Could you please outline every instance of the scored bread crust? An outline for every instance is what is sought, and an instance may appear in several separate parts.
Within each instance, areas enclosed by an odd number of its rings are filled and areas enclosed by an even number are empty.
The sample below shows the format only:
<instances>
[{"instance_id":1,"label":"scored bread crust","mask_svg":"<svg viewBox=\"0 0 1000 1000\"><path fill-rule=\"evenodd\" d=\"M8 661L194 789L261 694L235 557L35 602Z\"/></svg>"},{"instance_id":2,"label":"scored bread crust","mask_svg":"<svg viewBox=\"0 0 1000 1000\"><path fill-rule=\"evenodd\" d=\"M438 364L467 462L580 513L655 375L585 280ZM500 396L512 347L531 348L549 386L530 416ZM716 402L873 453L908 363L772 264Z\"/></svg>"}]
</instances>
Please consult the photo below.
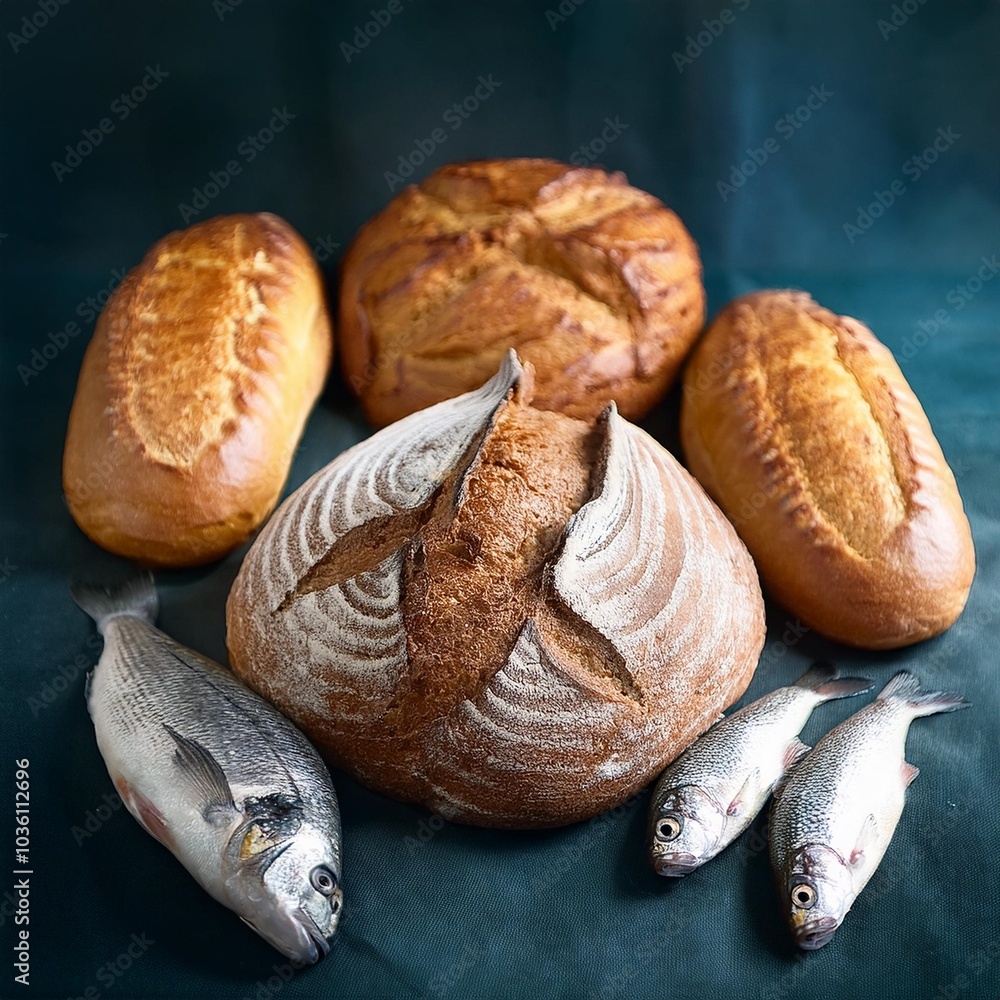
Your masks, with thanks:
<instances>
[{"instance_id":1,"label":"scored bread crust","mask_svg":"<svg viewBox=\"0 0 1000 1000\"><path fill-rule=\"evenodd\" d=\"M624 175L542 159L506 159L447 165L404 191L360 230L341 264L339 335L343 373L372 423L381 427L410 413L482 385L496 370L510 347L536 368L535 407L592 419L612 400L629 420L643 416L670 388L704 321L704 292L697 246L678 217L653 196L629 185Z\"/></svg>"},{"instance_id":2,"label":"scored bread crust","mask_svg":"<svg viewBox=\"0 0 1000 1000\"><path fill-rule=\"evenodd\" d=\"M700 487L659 444L610 408L595 424L530 407L530 377L511 356L488 385L396 423L340 456L291 496L272 518L246 557L227 603L227 642L234 671L300 726L330 760L377 789L467 823L528 828L572 822L616 805L643 786L740 696L751 679L764 640L763 606L754 567L742 543Z\"/></svg>"},{"instance_id":3,"label":"scored bread crust","mask_svg":"<svg viewBox=\"0 0 1000 1000\"><path fill-rule=\"evenodd\" d=\"M287 223L272 214L219 216L160 239L117 288L102 312L84 358L69 423L63 465L64 490L72 515L87 535L107 549L151 565L182 566L210 562L245 541L276 504L306 419L323 385L332 354L332 339L320 273L307 245Z\"/></svg>"},{"instance_id":4,"label":"scored bread crust","mask_svg":"<svg viewBox=\"0 0 1000 1000\"><path fill-rule=\"evenodd\" d=\"M965 605L975 570L974 547L955 479L921 407L888 349L862 323L823 308L802 291L764 291L737 298L722 310L694 352L684 378L681 433L687 465L732 521L753 555L766 588L807 625L832 638L864 648L895 648L936 635L952 625Z\"/></svg>"}]
</instances>

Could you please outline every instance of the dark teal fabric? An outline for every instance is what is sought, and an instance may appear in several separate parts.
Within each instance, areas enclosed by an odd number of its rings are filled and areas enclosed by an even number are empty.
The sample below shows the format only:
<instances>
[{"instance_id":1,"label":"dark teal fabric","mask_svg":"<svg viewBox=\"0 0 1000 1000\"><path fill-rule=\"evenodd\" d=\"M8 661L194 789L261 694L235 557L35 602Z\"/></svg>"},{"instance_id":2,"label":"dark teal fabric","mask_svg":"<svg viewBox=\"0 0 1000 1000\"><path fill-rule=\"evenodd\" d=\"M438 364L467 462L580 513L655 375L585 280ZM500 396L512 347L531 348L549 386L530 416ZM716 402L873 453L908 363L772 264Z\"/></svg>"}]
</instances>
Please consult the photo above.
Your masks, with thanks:
<instances>
[{"instance_id":1,"label":"dark teal fabric","mask_svg":"<svg viewBox=\"0 0 1000 1000\"><path fill-rule=\"evenodd\" d=\"M513 997L989 998L1000 995L1000 867L997 860L1000 579L998 522L1000 231L998 104L999 7L989 2L633 2L447 3L371 0L363 4L210 0L153 4L6 0L0 8L3 164L0 215L3 447L0 619L3 623L0 846L0 997L106 998ZM410 156L415 180L449 160L494 155L545 155L615 167L677 209L702 247L711 313L734 295L764 286L802 286L829 308L862 318L896 354L953 465L975 536L979 569L965 615L945 636L898 653L855 652L803 630L786 610L769 603L767 645L747 699L793 680L815 656L883 682L899 667L972 699L972 710L915 722L907 756L921 771L886 859L830 947L797 956L781 919L758 823L750 834L699 873L676 883L654 877L644 859L645 792L615 812L559 831L506 833L461 827L376 795L335 771L344 816L346 916L332 954L316 968L298 972L210 898L115 802L83 702L84 674L100 652L91 624L68 600L69 579L120 579L129 567L87 541L70 520L60 492L61 448L80 359L105 293L162 233L216 213L267 209L285 216L316 249L334 295L336 262L358 226L386 202ZM179 640L224 660L224 600L243 553L203 570L160 574L163 628ZM30 986L15 984L13 902L15 760L31 761ZM368 431L335 373L296 456L289 489ZM836 702L818 710L802 736L813 742L860 703ZM676 393L646 423L663 442L676 450Z\"/></svg>"}]
</instances>

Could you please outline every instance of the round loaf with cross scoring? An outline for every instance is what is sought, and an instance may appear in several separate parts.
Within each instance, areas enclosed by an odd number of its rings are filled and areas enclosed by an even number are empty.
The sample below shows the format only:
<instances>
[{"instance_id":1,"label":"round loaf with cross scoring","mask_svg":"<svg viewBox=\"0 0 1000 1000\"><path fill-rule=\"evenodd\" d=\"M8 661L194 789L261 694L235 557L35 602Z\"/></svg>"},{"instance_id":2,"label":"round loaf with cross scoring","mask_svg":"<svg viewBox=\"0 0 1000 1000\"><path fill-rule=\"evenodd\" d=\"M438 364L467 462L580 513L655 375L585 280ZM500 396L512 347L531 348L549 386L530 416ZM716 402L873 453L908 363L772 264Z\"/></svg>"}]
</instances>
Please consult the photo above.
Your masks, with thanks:
<instances>
[{"instance_id":1,"label":"round loaf with cross scoring","mask_svg":"<svg viewBox=\"0 0 1000 1000\"><path fill-rule=\"evenodd\" d=\"M628 184L625 175L543 159L500 159L447 165L417 185L409 186L360 231L341 265L339 337L344 376L377 427L435 403L479 387L495 372L510 347L536 368L535 406L585 418L595 418L611 399L629 420L643 416L670 388L704 321L704 293L697 247L679 218L655 197Z\"/></svg>"},{"instance_id":2,"label":"round loaf with cross scoring","mask_svg":"<svg viewBox=\"0 0 1000 1000\"><path fill-rule=\"evenodd\" d=\"M227 607L228 644L234 672L297 723L329 758L372 787L462 821L489 826L528 827L569 823L611 807L641 788L745 691L763 643L763 606L754 566L734 531L700 487L659 444L610 408L594 422L531 407L531 376L512 354L486 386L400 421L339 456L284 503L252 547L235 582Z\"/></svg>"}]
</instances>

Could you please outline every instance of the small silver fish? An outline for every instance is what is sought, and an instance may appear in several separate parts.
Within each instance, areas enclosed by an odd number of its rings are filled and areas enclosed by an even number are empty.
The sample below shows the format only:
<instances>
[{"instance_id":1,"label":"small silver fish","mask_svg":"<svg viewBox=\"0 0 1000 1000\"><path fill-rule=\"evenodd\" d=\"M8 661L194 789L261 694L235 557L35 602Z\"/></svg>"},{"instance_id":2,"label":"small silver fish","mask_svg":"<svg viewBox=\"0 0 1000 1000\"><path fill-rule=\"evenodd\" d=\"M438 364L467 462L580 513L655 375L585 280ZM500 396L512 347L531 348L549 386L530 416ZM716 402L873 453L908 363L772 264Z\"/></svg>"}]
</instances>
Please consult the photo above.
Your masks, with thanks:
<instances>
[{"instance_id":1,"label":"small silver fish","mask_svg":"<svg viewBox=\"0 0 1000 1000\"><path fill-rule=\"evenodd\" d=\"M921 692L917 678L904 670L893 677L874 701L830 731L794 770L776 796L770 820L770 849L772 865L789 923L798 946L811 951L828 943L879 864L891 840L904 805L905 790L920 772L904 760L906 736L911 722L918 717L965 708L970 703L958 695L939 691Z\"/></svg>"},{"instance_id":2,"label":"small silver fish","mask_svg":"<svg viewBox=\"0 0 1000 1000\"><path fill-rule=\"evenodd\" d=\"M101 753L125 805L146 831L168 848L215 899L227 906L284 955L303 963L313 963L328 952L342 906L340 814L328 769L305 737L280 713L236 679L228 669L175 642L153 626L159 603L150 577L136 578L114 592L82 585L71 589L76 603L94 619L106 642L99 661L88 682L87 699Z\"/></svg>"},{"instance_id":3,"label":"small silver fish","mask_svg":"<svg viewBox=\"0 0 1000 1000\"><path fill-rule=\"evenodd\" d=\"M817 663L792 685L777 689L718 722L683 752L664 772L655 787L650 812L648 839L650 860L657 873L666 876L685 876L718 854L749 826L783 775L809 750L797 737L815 707L826 701L851 696L870 689L871 681L861 678L839 678L835 668Z\"/></svg>"}]
</instances>

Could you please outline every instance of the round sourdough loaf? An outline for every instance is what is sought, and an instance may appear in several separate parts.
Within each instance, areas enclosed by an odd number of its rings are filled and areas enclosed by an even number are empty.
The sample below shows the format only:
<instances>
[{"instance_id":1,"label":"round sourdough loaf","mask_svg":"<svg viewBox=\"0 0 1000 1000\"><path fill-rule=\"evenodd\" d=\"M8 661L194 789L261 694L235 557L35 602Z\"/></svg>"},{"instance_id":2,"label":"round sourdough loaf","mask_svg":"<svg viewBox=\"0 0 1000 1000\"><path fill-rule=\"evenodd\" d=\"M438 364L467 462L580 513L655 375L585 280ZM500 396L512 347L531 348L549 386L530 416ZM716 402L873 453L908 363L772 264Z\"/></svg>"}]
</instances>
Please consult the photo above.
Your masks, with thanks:
<instances>
[{"instance_id":1,"label":"round sourdough loaf","mask_svg":"<svg viewBox=\"0 0 1000 1000\"><path fill-rule=\"evenodd\" d=\"M888 349L860 322L822 308L803 291L764 291L738 298L723 309L696 350L685 375L682 411L682 440L688 466L737 527L755 559L764 584L795 616L829 637L860 647L890 649L928 638L948 628L963 610L975 570L973 542L955 480L921 407Z\"/></svg>"},{"instance_id":2,"label":"round sourdough loaf","mask_svg":"<svg viewBox=\"0 0 1000 1000\"><path fill-rule=\"evenodd\" d=\"M286 222L272 214L219 216L160 239L128 274L105 305L85 355L69 421L63 466L63 487L72 516L89 537L107 549L149 565L188 566L215 560L245 541L277 503L304 423L323 385L333 349L320 272L307 245Z\"/></svg>"},{"instance_id":3,"label":"round sourdough loaf","mask_svg":"<svg viewBox=\"0 0 1000 1000\"><path fill-rule=\"evenodd\" d=\"M343 372L370 420L379 427L434 403L479 387L495 372L510 347L536 369L535 406L585 418L595 418L613 398L623 416L634 420L645 414L671 387L704 322L704 293L697 247L678 217L653 196L629 185L623 175L542 159L504 159L447 165L402 193L360 230L341 266L339 337Z\"/></svg>"},{"instance_id":4,"label":"round sourdough loaf","mask_svg":"<svg viewBox=\"0 0 1000 1000\"><path fill-rule=\"evenodd\" d=\"M659 444L610 408L593 422L530 407L531 379L511 351L498 374L482 388L402 420L339 456L284 503L251 548L232 589L227 606L228 647L234 672L291 717L332 760L372 787L461 821L488 826L531 827L571 822L618 804L649 781L745 690L763 644L763 606L753 562L733 530L699 486Z\"/></svg>"}]
</instances>

